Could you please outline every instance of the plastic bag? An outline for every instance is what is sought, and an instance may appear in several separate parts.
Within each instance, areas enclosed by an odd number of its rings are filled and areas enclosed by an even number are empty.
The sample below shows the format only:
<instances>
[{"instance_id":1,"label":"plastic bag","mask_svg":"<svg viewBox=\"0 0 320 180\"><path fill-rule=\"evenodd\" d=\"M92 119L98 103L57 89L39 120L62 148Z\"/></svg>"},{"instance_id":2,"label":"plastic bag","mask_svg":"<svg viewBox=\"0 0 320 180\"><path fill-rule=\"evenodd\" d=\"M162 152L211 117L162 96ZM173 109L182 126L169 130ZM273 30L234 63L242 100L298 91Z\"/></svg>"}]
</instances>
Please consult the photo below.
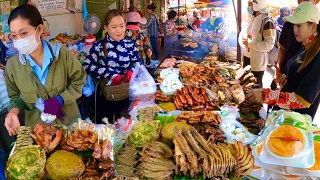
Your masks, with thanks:
<instances>
[{"instance_id":1,"label":"plastic bag","mask_svg":"<svg viewBox=\"0 0 320 180\"><path fill-rule=\"evenodd\" d=\"M239 110L238 108L226 105L225 105L221 107L221 117L223 121L230 120L234 120L240 118Z\"/></svg>"},{"instance_id":2,"label":"plastic bag","mask_svg":"<svg viewBox=\"0 0 320 180\"><path fill-rule=\"evenodd\" d=\"M148 100L153 99L157 89L156 84L153 78L149 73L145 67L143 65L137 64L134 69L133 72L130 82L129 93L129 99L132 100L137 100L144 101Z\"/></svg>"},{"instance_id":3,"label":"plastic bag","mask_svg":"<svg viewBox=\"0 0 320 180\"><path fill-rule=\"evenodd\" d=\"M4 110L9 104L10 100L8 96L6 85L4 78L4 76L2 80L1 74L1 70L0 73L0 112Z\"/></svg>"},{"instance_id":4,"label":"plastic bag","mask_svg":"<svg viewBox=\"0 0 320 180\"><path fill-rule=\"evenodd\" d=\"M169 77L171 78L166 78L161 82L160 87L161 91L166 95L173 95L176 91L177 90L179 89L180 90L183 86L182 82L177 78L173 77Z\"/></svg>"},{"instance_id":5,"label":"plastic bag","mask_svg":"<svg viewBox=\"0 0 320 180\"><path fill-rule=\"evenodd\" d=\"M233 144L235 139L236 140L241 142L245 145L250 144L255 140L255 136L248 131L243 125L236 120L234 119L224 120L222 117L223 123L219 125L219 127L225 134L223 135L227 138L227 142L231 144Z\"/></svg>"},{"instance_id":6,"label":"plastic bag","mask_svg":"<svg viewBox=\"0 0 320 180\"><path fill-rule=\"evenodd\" d=\"M138 121L137 115L138 117L138 111L143 108L150 107L154 108L156 112L159 112L160 111L160 107L153 102L147 101L141 101L134 103L136 105L133 105L130 112L129 111L129 115L130 115L132 120L134 121Z\"/></svg>"},{"instance_id":7,"label":"plastic bag","mask_svg":"<svg viewBox=\"0 0 320 180\"><path fill-rule=\"evenodd\" d=\"M134 125L135 124L138 122L131 119L127 119L123 117L121 118L119 118L116 123L116 125L117 133L120 134L118 133L129 134L131 132L132 128Z\"/></svg>"},{"instance_id":8,"label":"plastic bag","mask_svg":"<svg viewBox=\"0 0 320 180\"><path fill-rule=\"evenodd\" d=\"M82 90L84 96L85 95L87 97L91 96L95 90L95 86L93 82L91 77L89 76L86 77L86 82Z\"/></svg>"},{"instance_id":9,"label":"plastic bag","mask_svg":"<svg viewBox=\"0 0 320 180\"><path fill-rule=\"evenodd\" d=\"M179 76L180 70L176 68L167 68L163 70L160 72L160 77L164 79L169 78L177 78L178 80Z\"/></svg>"}]
</instances>

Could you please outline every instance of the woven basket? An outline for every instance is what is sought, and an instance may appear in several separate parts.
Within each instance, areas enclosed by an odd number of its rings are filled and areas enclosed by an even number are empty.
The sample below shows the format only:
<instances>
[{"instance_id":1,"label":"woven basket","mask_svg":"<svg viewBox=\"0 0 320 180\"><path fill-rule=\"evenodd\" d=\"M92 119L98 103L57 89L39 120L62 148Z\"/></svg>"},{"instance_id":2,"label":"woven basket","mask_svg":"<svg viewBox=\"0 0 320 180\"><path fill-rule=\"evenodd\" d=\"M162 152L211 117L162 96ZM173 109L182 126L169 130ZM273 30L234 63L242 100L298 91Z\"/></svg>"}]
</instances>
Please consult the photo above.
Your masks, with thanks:
<instances>
[{"instance_id":1,"label":"woven basket","mask_svg":"<svg viewBox=\"0 0 320 180\"><path fill-rule=\"evenodd\" d=\"M17 150L22 147L26 146L30 146L33 145L33 140L31 136L33 129L32 131L32 127L21 126L17 135L16 145L15 146L15 150Z\"/></svg>"}]
</instances>

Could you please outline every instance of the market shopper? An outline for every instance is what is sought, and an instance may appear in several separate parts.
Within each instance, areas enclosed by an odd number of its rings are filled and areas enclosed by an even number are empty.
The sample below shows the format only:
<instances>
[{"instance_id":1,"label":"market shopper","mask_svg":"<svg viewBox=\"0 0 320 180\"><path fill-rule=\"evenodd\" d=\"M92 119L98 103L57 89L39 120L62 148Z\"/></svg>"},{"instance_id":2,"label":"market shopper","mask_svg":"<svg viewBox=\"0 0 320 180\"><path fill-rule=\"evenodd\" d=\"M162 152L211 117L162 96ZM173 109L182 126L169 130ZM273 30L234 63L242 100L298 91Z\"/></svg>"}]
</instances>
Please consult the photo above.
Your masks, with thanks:
<instances>
[{"instance_id":1,"label":"market shopper","mask_svg":"<svg viewBox=\"0 0 320 180\"><path fill-rule=\"evenodd\" d=\"M268 64L268 52L274 48L276 37L276 32L274 24L269 14L269 10L267 7L267 0L255 0L251 2L253 4L249 3L249 7L253 12L253 18L248 28L247 34L247 38L243 38L243 43L246 48L246 50L244 61L244 65L251 64L252 72L257 79L257 83L260 88L264 87L262 83L263 76ZM248 58L246 55L250 55Z\"/></svg>"},{"instance_id":2,"label":"market shopper","mask_svg":"<svg viewBox=\"0 0 320 180\"><path fill-rule=\"evenodd\" d=\"M146 24L147 22L146 18L142 17L141 16L138 12L133 11L128 13L126 18L127 20L127 27L125 39L135 41L136 47L139 52L141 58L144 57L145 57L145 64L149 65L151 62L152 51L150 43L149 38L140 28L141 23L142 24Z\"/></svg>"},{"instance_id":3,"label":"market shopper","mask_svg":"<svg viewBox=\"0 0 320 180\"><path fill-rule=\"evenodd\" d=\"M10 135L16 135L20 126L18 116L23 110L25 114L25 126L31 126L41 122L40 116L41 112L34 106L38 98L44 99L44 112L57 116L58 121L66 125L72 125L80 117L80 113L76 101L82 94L82 87L84 87L86 75L80 63L70 51L58 44L53 45L41 39L41 35L44 29L42 17L36 7L27 4L19 6L12 11L9 17L8 22L11 31L9 37L13 42L14 46L18 49L19 53L8 60L5 72L8 94L11 99L10 104L8 108L9 112L5 120L5 125Z\"/></svg>"},{"instance_id":4,"label":"market shopper","mask_svg":"<svg viewBox=\"0 0 320 180\"><path fill-rule=\"evenodd\" d=\"M315 5L309 2L302 2L296 9L292 16L284 17L284 20L293 24L294 24L294 33L296 41L303 44L302 49L288 61L287 66L286 80L279 83L284 87L279 91L275 91L268 89L257 89L248 94L249 100L256 102L262 102L270 105L277 106L283 109L293 109L298 112L304 114L308 114L313 117L314 117L318 108L320 100L320 78L319 74L320 64L320 24L319 26L320 15L319 11Z\"/></svg>"},{"instance_id":5,"label":"market shopper","mask_svg":"<svg viewBox=\"0 0 320 180\"><path fill-rule=\"evenodd\" d=\"M275 24L277 28L277 30L281 32L282 29L285 23L283 20L283 17L288 16L291 14L291 8L289 6L285 6L280 8L280 13L275 19Z\"/></svg>"},{"instance_id":6,"label":"market shopper","mask_svg":"<svg viewBox=\"0 0 320 180\"><path fill-rule=\"evenodd\" d=\"M254 17L253 14L252 6L252 2L253 1L249 0L248 3L247 11L249 16L248 23L246 27L241 30L239 37L239 42L243 42L242 41L247 39L249 34L250 34L250 30L252 29L252 21ZM243 58L242 59L243 63L243 67L250 65L250 56L248 46L244 46Z\"/></svg>"},{"instance_id":7,"label":"market shopper","mask_svg":"<svg viewBox=\"0 0 320 180\"><path fill-rule=\"evenodd\" d=\"M277 79L281 79L286 77L281 75L288 73L286 72L287 62L301 50L303 46L302 43L297 41L294 35L293 28L293 24L289 22L286 22L283 27L282 30L279 40L279 46L280 46L277 59L278 66L280 70L281 71L276 74L277 75ZM299 4L303 2L311 2L315 5L319 3L319 0L298 0L298 4Z\"/></svg>"},{"instance_id":8,"label":"market shopper","mask_svg":"<svg viewBox=\"0 0 320 180\"><path fill-rule=\"evenodd\" d=\"M192 24L192 28L194 29L198 29L199 28L201 24L200 17L199 17L197 12L194 12L193 14L194 22Z\"/></svg>"},{"instance_id":9,"label":"market shopper","mask_svg":"<svg viewBox=\"0 0 320 180\"><path fill-rule=\"evenodd\" d=\"M135 41L131 40L124 39L126 31L126 22L124 17L122 13L118 10L110 10L106 15L104 21L104 28L107 33L104 39L97 41L92 47L86 59L83 64L84 68L88 74L98 79L107 79L105 86L115 86L119 85L123 83L129 83L133 72L132 71L136 63L141 63L141 59L135 45ZM111 121L115 115L116 119L120 117L120 112L128 105L129 101L128 99L123 100L114 102L112 101L107 101L105 97L100 96L96 99L99 101L96 106L97 116L97 120L100 121L103 117L107 117ZM97 91L100 92L101 88ZM101 93L97 93L98 95Z\"/></svg>"},{"instance_id":10,"label":"market shopper","mask_svg":"<svg viewBox=\"0 0 320 180\"><path fill-rule=\"evenodd\" d=\"M152 4L148 5L147 7L147 11L149 15L149 19L146 25L143 26L147 28L148 28L148 32L150 40L152 46L152 50L155 58L157 60L159 60L159 53L158 44L159 28L160 24L159 19L155 12L156 7L153 2Z\"/></svg>"},{"instance_id":11,"label":"market shopper","mask_svg":"<svg viewBox=\"0 0 320 180\"><path fill-rule=\"evenodd\" d=\"M164 28L164 45L166 49L167 49L174 45L178 43L179 40L178 37L180 33L177 28L175 22L176 21L178 16L177 17L177 12L173 10L171 10L168 14L168 19L165 23Z\"/></svg>"}]
</instances>

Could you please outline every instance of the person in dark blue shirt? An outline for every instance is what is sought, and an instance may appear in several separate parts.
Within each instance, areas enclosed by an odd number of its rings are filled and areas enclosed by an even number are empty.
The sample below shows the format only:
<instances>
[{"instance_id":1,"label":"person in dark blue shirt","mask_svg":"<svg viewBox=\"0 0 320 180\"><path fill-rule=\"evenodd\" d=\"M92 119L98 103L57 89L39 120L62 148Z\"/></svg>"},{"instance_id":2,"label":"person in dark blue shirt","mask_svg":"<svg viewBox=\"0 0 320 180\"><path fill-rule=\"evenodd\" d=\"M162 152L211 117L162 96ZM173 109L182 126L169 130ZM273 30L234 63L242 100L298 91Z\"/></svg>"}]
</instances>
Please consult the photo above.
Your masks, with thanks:
<instances>
[{"instance_id":1,"label":"person in dark blue shirt","mask_svg":"<svg viewBox=\"0 0 320 180\"><path fill-rule=\"evenodd\" d=\"M274 91L269 89L257 90L252 91L248 96L253 102L263 102L269 105L277 106L283 109L290 109L303 114L307 114L314 118L320 102L320 78L319 74L320 64L320 23L319 25L320 17L320 13L317 7L313 4L309 2L302 2L297 8L292 16L283 17L285 21L294 24L293 31L295 38L295 40L303 45L302 49L297 52L291 59L289 59L286 65L286 74L282 74L283 79L279 79L279 83L281 87L281 91Z\"/></svg>"},{"instance_id":2,"label":"person in dark blue shirt","mask_svg":"<svg viewBox=\"0 0 320 180\"><path fill-rule=\"evenodd\" d=\"M99 79L107 79L106 86L116 86L125 83L129 83L133 72L132 71L135 65L142 62L134 41L125 39L126 27L126 22L121 12L117 10L110 10L105 17L105 25L104 27L107 33L105 38L96 42L92 47L86 59L83 64L83 66L87 73L93 77ZM121 117L120 113L124 110L129 103L129 99L125 99L120 101L107 101L105 97L97 93L99 97L96 98L97 102L94 106L96 108L97 116L97 122L101 122L102 118L107 117L111 123L114 117L117 119ZM97 92L101 91L100 85L99 88Z\"/></svg>"}]
</instances>

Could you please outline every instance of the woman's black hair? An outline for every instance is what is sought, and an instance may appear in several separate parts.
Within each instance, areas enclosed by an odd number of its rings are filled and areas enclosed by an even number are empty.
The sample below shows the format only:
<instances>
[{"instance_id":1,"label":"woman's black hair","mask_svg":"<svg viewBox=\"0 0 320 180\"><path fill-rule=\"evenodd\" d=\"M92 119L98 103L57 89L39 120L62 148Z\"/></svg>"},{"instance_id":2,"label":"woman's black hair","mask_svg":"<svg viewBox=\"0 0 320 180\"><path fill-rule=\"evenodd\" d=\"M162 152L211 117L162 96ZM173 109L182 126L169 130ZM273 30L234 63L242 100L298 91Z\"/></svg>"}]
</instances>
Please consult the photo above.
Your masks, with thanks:
<instances>
[{"instance_id":1,"label":"woman's black hair","mask_svg":"<svg viewBox=\"0 0 320 180\"><path fill-rule=\"evenodd\" d=\"M37 8L35 6L28 4L23 4L25 5L21 5L12 10L8 19L8 23L10 26L10 22L19 17L29 20L29 24L35 27L40 26L38 25L43 24L43 20L41 15Z\"/></svg>"},{"instance_id":2,"label":"woman's black hair","mask_svg":"<svg viewBox=\"0 0 320 180\"><path fill-rule=\"evenodd\" d=\"M154 11L155 11L156 7L154 3L153 3L149 5L148 4L147 9Z\"/></svg>"},{"instance_id":3,"label":"woman's black hair","mask_svg":"<svg viewBox=\"0 0 320 180\"><path fill-rule=\"evenodd\" d=\"M176 17L177 16L177 12L173 10L171 10L168 14L168 19L170 20Z\"/></svg>"},{"instance_id":4,"label":"woman's black hair","mask_svg":"<svg viewBox=\"0 0 320 180\"><path fill-rule=\"evenodd\" d=\"M127 25L138 25L140 23L138 22L127 22Z\"/></svg>"}]
</instances>

